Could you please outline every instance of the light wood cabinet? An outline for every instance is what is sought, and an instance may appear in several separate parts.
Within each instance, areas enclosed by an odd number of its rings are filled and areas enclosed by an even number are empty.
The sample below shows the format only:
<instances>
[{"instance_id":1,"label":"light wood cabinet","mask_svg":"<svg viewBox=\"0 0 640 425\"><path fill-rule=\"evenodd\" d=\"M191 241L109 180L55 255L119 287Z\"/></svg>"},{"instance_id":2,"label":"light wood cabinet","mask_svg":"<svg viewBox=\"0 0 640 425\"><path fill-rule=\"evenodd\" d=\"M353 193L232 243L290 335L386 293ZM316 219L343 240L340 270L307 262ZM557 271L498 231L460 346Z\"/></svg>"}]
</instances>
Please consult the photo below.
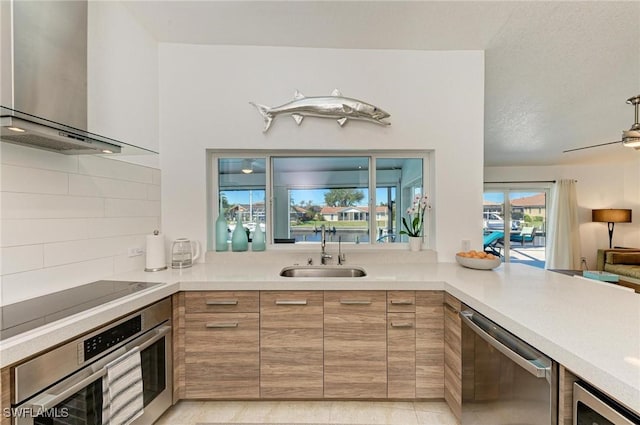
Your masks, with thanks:
<instances>
[{"instance_id":1,"label":"light wood cabinet","mask_svg":"<svg viewBox=\"0 0 640 425\"><path fill-rule=\"evenodd\" d=\"M416 291L387 291L387 377L388 381L387 392L388 398L416 398L416 392L416 299Z\"/></svg>"},{"instance_id":2,"label":"light wood cabinet","mask_svg":"<svg viewBox=\"0 0 640 425\"><path fill-rule=\"evenodd\" d=\"M460 344L459 318L443 307L445 296L444 291L213 291L185 292L174 296L174 336L177 346L174 356L176 389L173 398L202 399L333 399L380 398L409 399L446 398L451 404L460 399ZM459 310L459 301L449 297L454 309Z\"/></svg>"},{"instance_id":3,"label":"light wood cabinet","mask_svg":"<svg viewBox=\"0 0 640 425\"><path fill-rule=\"evenodd\" d=\"M11 422L10 416L5 414L6 410L4 409L10 409L11 405L10 390L10 369L11 368L7 367L0 370L0 425L9 425Z\"/></svg>"},{"instance_id":4,"label":"light wood cabinet","mask_svg":"<svg viewBox=\"0 0 640 425\"><path fill-rule=\"evenodd\" d=\"M259 291L201 291L199 292L185 292L185 310L189 313L212 313L259 312Z\"/></svg>"},{"instance_id":5,"label":"light wood cabinet","mask_svg":"<svg viewBox=\"0 0 640 425\"><path fill-rule=\"evenodd\" d=\"M444 396L447 403L455 417L460 421L461 419L462 387L462 360L461 356L462 350L461 327L462 323L458 313L461 309L462 305L459 300L449 294L445 294L444 311L445 318L444 323L444 375L445 379Z\"/></svg>"},{"instance_id":6,"label":"light wood cabinet","mask_svg":"<svg viewBox=\"0 0 640 425\"><path fill-rule=\"evenodd\" d=\"M387 394L389 398L416 398L416 342L415 313L395 313L391 312L387 314L387 369L388 385Z\"/></svg>"},{"instance_id":7,"label":"light wood cabinet","mask_svg":"<svg viewBox=\"0 0 640 425\"><path fill-rule=\"evenodd\" d=\"M174 368L173 375L173 396L172 400L174 404L186 397L185 392L185 360L184 362L185 351L185 292L180 292L172 296L172 323L173 359L172 363Z\"/></svg>"},{"instance_id":8,"label":"light wood cabinet","mask_svg":"<svg viewBox=\"0 0 640 425\"><path fill-rule=\"evenodd\" d=\"M323 398L323 291L262 291L260 295L260 398Z\"/></svg>"},{"instance_id":9,"label":"light wood cabinet","mask_svg":"<svg viewBox=\"0 0 640 425\"><path fill-rule=\"evenodd\" d=\"M387 392L386 291L324 291L324 398L387 398Z\"/></svg>"},{"instance_id":10,"label":"light wood cabinet","mask_svg":"<svg viewBox=\"0 0 640 425\"><path fill-rule=\"evenodd\" d=\"M416 398L444 398L444 359L445 355L444 338L444 291L416 291Z\"/></svg>"},{"instance_id":11,"label":"light wood cabinet","mask_svg":"<svg viewBox=\"0 0 640 425\"><path fill-rule=\"evenodd\" d=\"M559 369L558 410L558 425L573 425L573 384L580 379L570 371L565 368L564 366L560 365Z\"/></svg>"},{"instance_id":12,"label":"light wood cabinet","mask_svg":"<svg viewBox=\"0 0 640 425\"><path fill-rule=\"evenodd\" d=\"M387 312L400 313L416 313L416 291L387 291Z\"/></svg>"},{"instance_id":13,"label":"light wood cabinet","mask_svg":"<svg viewBox=\"0 0 640 425\"><path fill-rule=\"evenodd\" d=\"M193 399L203 398L212 399L218 398L231 399L259 397L259 331L258 292L237 293L193 292L186 294L185 300L184 341L185 397ZM227 309L235 311L221 313L199 312L210 308L214 310ZM256 302L240 304L239 297L245 295ZM236 312L241 309L250 310L246 312Z\"/></svg>"}]
</instances>

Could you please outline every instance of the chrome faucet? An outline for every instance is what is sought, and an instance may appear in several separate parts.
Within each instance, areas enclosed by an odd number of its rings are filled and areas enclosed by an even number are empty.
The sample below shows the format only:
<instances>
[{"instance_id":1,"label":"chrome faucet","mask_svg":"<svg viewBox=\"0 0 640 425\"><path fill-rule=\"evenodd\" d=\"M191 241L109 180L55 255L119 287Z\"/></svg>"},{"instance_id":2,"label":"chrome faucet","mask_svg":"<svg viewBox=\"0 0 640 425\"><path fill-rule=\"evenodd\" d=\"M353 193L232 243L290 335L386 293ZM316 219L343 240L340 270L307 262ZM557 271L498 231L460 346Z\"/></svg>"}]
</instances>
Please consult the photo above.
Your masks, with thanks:
<instances>
[{"instance_id":1,"label":"chrome faucet","mask_svg":"<svg viewBox=\"0 0 640 425\"><path fill-rule=\"evenodd\" d=\"M339 249L338 256L338 265L342 265L345 263L346 259L345 255L341 250L341 236L339 236L338 239L338 245Z\"/></svg>"},{"instance_id":2,"label":"chrome faucet","mask_svg":"<svg viewBox=\"0 0 640 425\"><path fill-rule=\"evenodd\" d=\"M321 233L321 256L320 258L322 266L327 264L326 260L332 258L332 255L326 253L325 246L326 248L326 229L324 224L320 227Z\"/></svg>"}]
</instances>

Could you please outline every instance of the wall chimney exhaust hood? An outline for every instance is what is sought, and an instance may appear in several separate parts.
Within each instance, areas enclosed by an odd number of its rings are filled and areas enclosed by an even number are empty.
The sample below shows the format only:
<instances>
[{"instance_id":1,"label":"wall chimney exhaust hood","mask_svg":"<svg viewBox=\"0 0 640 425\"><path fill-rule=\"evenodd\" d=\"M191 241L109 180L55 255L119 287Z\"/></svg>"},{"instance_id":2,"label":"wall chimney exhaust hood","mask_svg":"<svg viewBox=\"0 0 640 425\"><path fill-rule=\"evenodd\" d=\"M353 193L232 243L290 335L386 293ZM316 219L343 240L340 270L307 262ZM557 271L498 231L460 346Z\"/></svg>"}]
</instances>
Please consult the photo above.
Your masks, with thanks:
<instances>
[{"instance_id":1,"label":"wall chimney exhaust hood","mask_svg":"<svg viewBox=\"0 0 640 425\"><path fill-rule=\"evenodd\" d=\"M73 0L50 1L13 0L0 2L0 38L2 75L0 121L0 140L7 142L68 154L110 154L133 155L158 153L87 131L87 46L88 2Z\"/></svg>"}]
</instances>

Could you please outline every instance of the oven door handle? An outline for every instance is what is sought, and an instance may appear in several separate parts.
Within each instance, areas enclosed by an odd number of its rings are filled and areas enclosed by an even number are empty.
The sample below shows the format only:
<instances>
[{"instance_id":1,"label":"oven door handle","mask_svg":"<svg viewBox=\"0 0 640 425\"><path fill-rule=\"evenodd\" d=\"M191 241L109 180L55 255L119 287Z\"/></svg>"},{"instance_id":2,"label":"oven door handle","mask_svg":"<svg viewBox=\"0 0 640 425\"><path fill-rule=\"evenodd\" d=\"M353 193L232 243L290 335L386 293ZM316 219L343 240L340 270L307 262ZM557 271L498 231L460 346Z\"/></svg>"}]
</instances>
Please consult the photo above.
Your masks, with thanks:
<instances>
[{"instance_id":1,"label":"oven door handle","mask_svg":"<svg viewBox=\"0 0 640 425\"><path fill-rule=\"evenodd\" d=\"M162 338L172 330L171 326L162 326L157 328L151 332L151 335L147 336L149 337L141 342L137 346L141 352L142 351L152 345L156 342ZM128 344L127 347L128 349Z\"/></svg>"},{"instance_id":2,"label":"oven door handle","mask_svg":"<svg viewBox=\"0 0 640 425\"><path fill-rule=\"evenodd\" d=\"M94 364L89 368L93 369L100 368L87 377L73 384L54 394L46 392L36 397L29 403L29 407L35 411L46 411L51 409L69 397L81 390L88 385L106 375L107 371L105 365L121 356L136 346L142 351L162 338L172 330L171 326L161 326L151 331L143 337L133 341L120 348Z\"/></svg>"},{"instance_id":3,"label":"oven door handle","mask_svg":"<svg viewBox=\"0 0 640 425\"><path fill-rule=\"evenodd\" d=\"M459 316L468 327L488 343L522 368L537 378L545 378L551 373L551 366L540 366L533 362L540 359L528 359L522 356L517 352L511 349L509 346L523 346L523 350L529 347L524 347L522 343L497 326L493 326L494 335L491 335L475 323L473 319L473 312L469 311L460 311Z\"/></svg>"}]
</instances>

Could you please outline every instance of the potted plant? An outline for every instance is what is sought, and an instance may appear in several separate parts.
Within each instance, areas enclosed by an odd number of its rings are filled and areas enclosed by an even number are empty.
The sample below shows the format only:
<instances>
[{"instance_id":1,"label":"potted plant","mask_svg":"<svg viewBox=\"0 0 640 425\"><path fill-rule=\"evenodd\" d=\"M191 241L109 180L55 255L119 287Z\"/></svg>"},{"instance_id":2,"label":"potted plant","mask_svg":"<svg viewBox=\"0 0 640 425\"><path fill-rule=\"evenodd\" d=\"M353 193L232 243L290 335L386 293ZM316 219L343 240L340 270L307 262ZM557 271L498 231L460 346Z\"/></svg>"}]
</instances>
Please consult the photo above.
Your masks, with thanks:
<instances>
[{"instance_id":1,"label":"potted plant","mask_svg":"<svg viewBox=\"0 0 640 425\"><path fill-rule=\"evenodd\" d=\"M424 218L426 210L430 208L427 195L422 196L417 194L414 199L411 207L407 209L406 214L409 216L409 220L403 216L402 221L404 229L400 231L400 234L404 234L408 236L410 250L414 251L418 251L421 249L423 237L422 232L423 232Z\"/></svg>"}]
</instances>

